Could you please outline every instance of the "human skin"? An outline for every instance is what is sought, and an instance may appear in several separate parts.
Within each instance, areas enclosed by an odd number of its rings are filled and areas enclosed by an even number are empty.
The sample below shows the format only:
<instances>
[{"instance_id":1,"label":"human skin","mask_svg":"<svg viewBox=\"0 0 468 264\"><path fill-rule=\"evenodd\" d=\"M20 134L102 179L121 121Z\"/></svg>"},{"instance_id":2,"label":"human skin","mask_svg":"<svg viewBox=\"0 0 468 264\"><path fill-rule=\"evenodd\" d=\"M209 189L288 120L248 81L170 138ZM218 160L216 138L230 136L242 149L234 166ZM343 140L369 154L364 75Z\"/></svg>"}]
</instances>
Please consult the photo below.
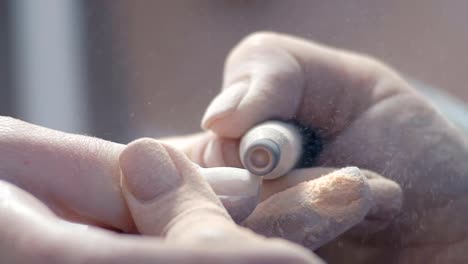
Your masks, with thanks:
<instances>
[{"instance_id":1,"label":"human skin","mask_svg":"<svg viewBox=\"0 0 468 264\"><path fill-rule=\"evenodd\" d=\"M387 227L379 232L363 235L358 232L351 232L319 249L319 255L333 263L460 263L468 261L468 254L462 249L467 247L468 194L468 146L466 136L448 121L392 69L380 62L367 56L322 46L309 41L275 33L257 33L248 37L235 47L226 60L222 92L212 102L205 115L201 126L213 133L202 135L192 143L190 137L180 148L188 152L193 160L205 166L240 166L237 153L239 139L249 128L256 124L273 118L294 119L316 130L325 143L323 151L319 155L315 166L342 167L351 165L376 172L400 184L403 190L404 201L401 214ZM302 180L316 178L315 168L309 170L310 178L305 168L302 173ZM264 190L268 190L275 182L265 182Z\"/></svg>"},{"instance_id":2,"label":"human skin","mask_svg":"<svg viewBox=\"0 0 468 264\"><path fill-rule=\"evenodd\" d=\"M109 210L106 205L100 205L98 201L85 197L90 194L86 187L92 187L94 183L98 185L94 191L106 192L106 187L99 186L101 178L97 176L90 182L86 182L85 174L80 174L81 167L69 168L66 163L53 165L49 171L53 175L55 170L78 169L65 171L62 178L58 177L49 178L41 183L42 187L34 185L34 181L44 180L46 169L38 169L35 174L28 177L17 175L21 180L15 184L0 179L0 252L2 263L181 263L312 263L323 263L316 256L299 246L281 239L267 239L235 224L199 172L198 167L181 152L152 139L142 139L132 143L119 154L117 166L120 168L122 189L118 191L125 202L137 231L145 236L120 234L100 228L73 223L63 220L69 218L67 213L80 202L89 204L79 209L86 211L96 209ZM19 161L28 163L43 162L40 157L31 157L29 152L28 159ZM28 189L43 199L41 200L17 186ZM99 168L95 167L87 171L92 174L99 173ZM32 145L31 149L33 153L42 147ZM75 201L73 195L80 197L86 201ZM75 179L71 184L62 181ZM81 215L81 219L86 219L90 215ZM147 180L156 183L148 185ZM75 178L69 174L80 175ZM5 170L1 175L5 179ZM75 211L78 215L84 211ZM63 215L59 217L54 211Z\"/></svg>"},{"instance_id":3,"label":"human skin","mask_svg":"<svg viewBox=\"0 0 468 264\"><path fill-rule=\"evenodd\" d=\"M188 154L192 160L204 166L240 166L237 150L239 137L252 125L273 117L296 118L305 124L318 129L327 144L317 164L329 167L341 167L352 165L373 170L393 179L404 187L405 202L403 212L387 229L375 234L368 234L368 226L359 226L335 242L320 248L319 253L329 261L339 262L355 260L359 262L407 262L429 260L426 262L461 261L466 256L462 250L466 230L463 225L466 219L463 209L463 192L467 183L463 176L466 171L466 139L434 110L389 68L369 58L320 46L306 41L270 33L255 34L243 41L231 54L226 65L225 88L237 78L244 80L231 88L241 87L226 98L240 98L241 104L233 104L223 112L211 105L203 126L215 132L169 141ZM71 220L135 232L125 200L118 195L119 168L117 160L124 146L103 141L61 133L29 125L17 120L2 118L0 147L2 155L2 179L12 182L32 193L61 216ZM266 209L277 193L290 187L306 190L299 182L305 181L313 187L316 178L334 169L315 168L299 170L283 178L282 184L270 181L264 185L264 198L273 195L258 206ZM363 182L357 190L363 190L366 183L373 194L373 190L389 187L390 183L378 184L385 180L377 177ZM393 215L392 206L383 210L368 208L370 215ZM264 96L250 96L248 100L243 99L244 91L261 91L256 95L271 94L266 101ZM366 196L370 192L360 192L366 200L377 200ZM288 214L290 204L278 210ZM313 250L319 244L307 245ZM65 180L77 185L64 185ZM435 198L434 191L441 194ZM371 222L374 217L363 221ZM267 216L256 214L260 218Z\"/></svg>"},{"instance_id":4,"label":"human skin","mask_svg":"<svg viewBox=\"0 0 468 264\"><path fill-rule=\"evenodd\" d=\"M200 168L186 158L182 152L149 139L138 140L127 147L100 139L60 132L26 123L16 119L0 117L0 186L1 206L0 251L4 260L19 263L25 262L46 263L65 263L75 260L102 263L167 261L174 263L184 263L199 260L203 263L219 263L223 261L247 261L251 263L320 263L314 256L285 241L267 240L235 225L200 174ZM317 237L309 247L317 248L360 222L374 210L385 211L385 216L391 216L398 211L401 198L398 186L385 179L383 186L356 167L331 173L330 169L316 170L317 176L326 175L316 181L312 180L300 185L295 186L304 174L299 170L284 178L292 181L283 181L263 192L262 202L258 208L246 221L254 226L272 230L271 236L282 236L296 242L301 242L302 237L287 233L279 234L272 227L286 215L304 215L305 224L301 228L320 230L313 233ZM190 180L170 196L161 195L159 199L147 198L172 186L166 183L178 177ZM178 242L188 240L197 242L217 238L220 229L223 233L221 247L207 246L203 247L187 246ZM390 191L392 200L398 202L396 207L388 207L372 190L379 186ZM123 236L108 232L94 226L121 232L156 236L160 239L144 239ZM281 193L284 208L267 212L277 202L266 198L274 196ZM128 189L139 189L140 202L128 193ZM327 182L342 182L333 188L317 188ZM291 222L280 225L283 229L295 228L297 222ZM168 166L168 156L175 157L175 166ZM292 186L292 196L280 191ZM314 198L307 202L308 206L301 206L301 200L308 200L309 196ZM168 247L161 239L176 242ZM349 200L355 201L353 207L346 207ZM72 224L68 221L89 225L88 227ZM333 211L321 210L323 204ZM341 220L341 224L335 224L332 219ZM132 184L127 184L129 177L133 179ZM272 220L263 226L264 219ZM252 246L247 241L256 242ZM200 232L192 234L195 229ZM116 248L122 251L115 253Z\"/></svg>"}]
</instances>

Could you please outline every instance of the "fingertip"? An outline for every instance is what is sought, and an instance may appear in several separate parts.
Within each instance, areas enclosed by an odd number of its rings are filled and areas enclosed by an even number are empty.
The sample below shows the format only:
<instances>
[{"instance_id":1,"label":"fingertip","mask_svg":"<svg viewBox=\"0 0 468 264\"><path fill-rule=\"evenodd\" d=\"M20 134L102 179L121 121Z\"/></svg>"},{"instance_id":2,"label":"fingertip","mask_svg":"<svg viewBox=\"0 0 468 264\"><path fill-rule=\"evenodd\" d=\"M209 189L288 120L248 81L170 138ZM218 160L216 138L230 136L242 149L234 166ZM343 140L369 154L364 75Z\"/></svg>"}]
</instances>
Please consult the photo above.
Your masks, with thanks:
<instances>
[{"instance_id":1,"label":"fingertip","mask_svg":"<svg viewBox=\"0 0 468 264\"><path fill-rule=\"evenodd\" d=\"M305 182L273 195L258 205L252 214L244 221L244 225L263 235L281 237L303 245L313 250L343 233L358 223L362 221L372 206L372 200L368 182L359 169L355 168L337 170L314 180Z\"/></svg>"},{"instance_id":2,"label":"fingertip","mask_svg":"<svg viewBox=\"0 0 468 264\"><path fill-rule=\"evenodd\" d=\"M175 165L170 156L163 145L154 139L147 138L143 138L130 143L122 152L119 158L121 169L123 176L123 181L124 186L131 194L134 197L141 201L149 201L177 187L181 182L181 178Z\"/></svg>"},{"instance_id":3,"label":"fingertip","mask_svg":"<svg viewBox=\"0 0 468 264\"><path fill-rule=\"evenodd\" d=\"M156 140L149 138L143 138L132 141L128 144L122 151L119 157L119 162L122 169L132 168L136 166L132 164L145 162L148 157L147 152L152 151L149 149L153 148L157 151L161 151L162 144Z\"/></svg>"},{"instance_id":4,"label":"fingertip","mask_svg":"<svg viewBox=\"0 0 468 264\"><path fill-rule=\"evenodd\" d=\"M129 144L120 157L122 176L122 185L123 193L138 229L142 234L153 235L161 235L174 240L197 239L197 234L188 231L192 228L209 225L205 222L221 223L231 223L227 213L207 183L202 177L195 164L190 161L187 156L173 147L161 143L152 139L139 139Z\"/></svg>"}]
</instances>

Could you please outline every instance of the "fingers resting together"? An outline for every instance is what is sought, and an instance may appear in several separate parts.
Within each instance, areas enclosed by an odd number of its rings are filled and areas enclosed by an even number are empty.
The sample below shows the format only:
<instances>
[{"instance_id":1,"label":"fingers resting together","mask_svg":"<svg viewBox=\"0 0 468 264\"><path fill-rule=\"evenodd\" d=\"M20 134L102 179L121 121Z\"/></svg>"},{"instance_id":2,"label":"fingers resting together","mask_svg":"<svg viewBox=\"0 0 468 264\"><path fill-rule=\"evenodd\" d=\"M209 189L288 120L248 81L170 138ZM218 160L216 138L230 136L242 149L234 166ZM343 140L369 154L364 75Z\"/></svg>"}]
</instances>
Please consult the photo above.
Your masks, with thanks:
<instances>
[{"instance_id":1,"label":"fingers resting together","mask_svg":"<svg viewBox=\"0 0 468 264\"><path fill-rule=\"evenodd\" d=\"M240 227L236 226L206 181L199 172L199 168L182 153L172 147L150 139L142 139L128 145L119 155L123 196L138 232L145 235L164 237L165 241L152 237L141 239L126 235L121 235L95 227L71 223L61 219L35 197L7 182L0 183L2 226L13 226L8 230L3 229L1 242L5 257L17 258L7 253L14 249L21 250L21 259L14 259L18 263L31 261L47 263L53 261L68 262L76 259L118 263L133 261L143 263L161 260L196 263L214 263L221 258L225 261L231 257L237 260L242 259L249 263L285 263L318 263L318 259L302 249L284 241L268 240ZM398 210L398 201L394 208L388 208L386 200L372 194L373 185L388 190L394 202L398 189L390 182L382 185L368 184L380 179L366 178L358 168L348 168L336 171L329 169L317 170L316 175L299 170L279 181L266 182L263 187L262 201L248 218L243 222L244 226L266 236L284 238L301 244L311 249L315 249L359 223L372 211L390 214ZM256 243L252 248L249 243Z\"/></svg>"},{"instance_id":2,"label":"fingers resting together","mask_svg":"<svg viewBox=\"0 0 468 264\"><path fill-rule=\"evenodd\" d=\"M133 218L138 232L149 237L139 237L115 233L98 228L69 222L61 219L39 200L28 193L7 182L0 181L0 225L12 227L1 229L0 244L2 259L17 263L64 263L79 262L108 263L160 263L214 263L234 261L245 263L322 263L313 254L300 247L282 240L266 239L236 225L223 207L213 191L199 173L195 165L182 153L151 139L142 139L130 144L120 155L123 195Z\"/></svg>"},{"instance_id":3,"label":"fingers resting together","mask_svg":"<svg viewBox=\"0 0 468 264\"><path fill-rule=\"evenodd\" d=\"M0 225L13 228L0 230L0 254L18 263L34 261L38 263L85 261L97 263L127 263L133 261L140 263L168 262L189 263L214 263L231 260L248 263L321 263L312 253L283 240L267 239L259 235L283 238L314 250L348 231L351 236L361 236L381 230L400 212L403 196L399 185L374 173L353 167L338 170L334 168L318 168L298 169L277 180L263 182L259 201L252 199L241 202L248 210L232 220L232 212L219 196L225 191L232 195L233 191L210 185L195 162L205 167L241 167L238 150L239 139L247 129L260 122L273 118L289 119L294 117L306 125L319 129L323 138L331 138L337 135L360 113L378 101L398 93L411 92L404 87L388 85L384 88L376 89L378 82L402 82L397 75L372 59L318 45L290 37L264 33L246 39L231 53L226 63L223 90L208 108L202 122L203 128L212 131L185 138L166 140L167 144L150 139L140 139L126 146L97 139L66 134L1 117L2 126L10 129L0 130L0 152L5 154L0 159ZM86 224L149 236L144 238L114 233ZM236 173L234 168L228 172L212 171L210 177L216 178L217 173ZM21 250L20 259L11 254L15 248ZM240 207L231 199L229 205ZM74 224L65 220L82 223L87 225Z\"/></svg>"}]
</instances>

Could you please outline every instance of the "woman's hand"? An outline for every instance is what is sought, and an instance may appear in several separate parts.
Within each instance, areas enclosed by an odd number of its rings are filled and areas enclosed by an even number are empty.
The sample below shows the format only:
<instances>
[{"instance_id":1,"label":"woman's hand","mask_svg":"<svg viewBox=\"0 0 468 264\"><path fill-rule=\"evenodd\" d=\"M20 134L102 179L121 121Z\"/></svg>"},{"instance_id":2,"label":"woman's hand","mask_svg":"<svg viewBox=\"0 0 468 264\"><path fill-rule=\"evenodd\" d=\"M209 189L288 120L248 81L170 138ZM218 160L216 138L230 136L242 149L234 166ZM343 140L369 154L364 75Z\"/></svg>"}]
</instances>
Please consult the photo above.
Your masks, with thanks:
<instances>
[{"instance_id":1,"label":"woman's hand","mask_svg":"<svg viewBox=\"0 0 468 264\"><path fill-rule=\"evenodd\" d=\"M2 262L11 263L241 263L322 263L319 259L305 249L283 240L264 238L235 225L208 184L199 173L197 166L187 159L185 155L172 148L150 139L138 140L127 147L93 138L66 134L38 127L13 119L0 117L0 253ZM113 232L93 225L115 229L124 232L136 232L147 236L139 236Z\"/></svg>"},{"instance_id":2,"label":"woman's hand","mask_svg":"<svg viewBox=\"0 0 468 264\"><path fill-rule=\"evenodd\" d=\"M468 147L466 137L442 116L389 67L369 57L323 46L309 41L274 33L256 33L244 39L228 56L225 66L223 89L208 108L201 125L212 132L173 141L195 161L203 166L241 166L238 156L239 138L254 125L273 118L294 119L316 130L323 140L324 148L317 158L316 167L336 167L355 166L375 172L395 181L402 187L404 200L401 214L384 230L378 231L360 228L319 250L326 260L346 262L353 260L360 263L365 262L417 263L462 262L468 260L468 254L461 249L467 246L468 228L465 223L468 219ZM315 179L323 173L322 168L301 169L279 181L265 181L264 189L267 196L276 197L275 192L290 187L299 182ZM380 178L378 183L369 185L379 200L379 195L389 191L397 197L398 188ZM380 216L373 211L365 220L370 222L394 215L398 208L383 202ZM267 235L285 236L279 231L267 231ZM253 229L261 233L266 231L254 224ZM287 205L283 203L284 217L288 215ZM271 211L263 211L265 219Z\"/></svg>"}]
</instances>

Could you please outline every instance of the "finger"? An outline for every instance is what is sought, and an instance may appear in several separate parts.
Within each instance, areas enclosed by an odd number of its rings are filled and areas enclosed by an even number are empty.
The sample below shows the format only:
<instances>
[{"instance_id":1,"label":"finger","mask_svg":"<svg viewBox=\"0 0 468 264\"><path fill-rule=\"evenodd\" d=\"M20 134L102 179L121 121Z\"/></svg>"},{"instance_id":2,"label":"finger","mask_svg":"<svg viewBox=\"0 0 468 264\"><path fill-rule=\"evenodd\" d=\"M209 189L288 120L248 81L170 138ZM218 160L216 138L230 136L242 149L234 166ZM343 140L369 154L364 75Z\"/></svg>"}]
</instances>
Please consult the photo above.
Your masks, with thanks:
<instances>
[{"instance_id":1,"label":"finger","mask_svg":"<svg viewBox=\"0 0 468 264\"><path fill-rule=\"evenodd\" d=\"M367 57L319 45L309 41L274 33L256 33L243 40L231 53L226 62L222 92L214 99L208 108L202 121L202 127L213 131L220 136L238 138L254 125L272 118L289 119L294 117L308 126L320 129L324 137L331 137L345 128L352 119L378 101L403 91L393 85L378 86L382 83L400 81L399 77L381 64Z\"/></svg>"},{"instance_id":2,"label":"finger","mask_svg":"<svg viewBox=\"0 0 468 264\"><path fill-rule=\"evenodd\" d=\"M268 243L263 239L235 225L206 181L201 175L198 167L188 160L186 156L168 145L164 145L152 139L142 139L133 142L123 151L120 157L120 164L122 171L122 184L123 192L138 229L142 234L164 236L170 243L181 244L207 244L213 249L234 246L244 248L246 244L255 243L261 251L279 246L295 252L304 257L304 252L298 248L287 243L279 241L272 244Z\"/></svg>"},{"instance_id":3,"label":"finger","mask_svg":"<svg viewBox=\"0 0 468 264\"><path fill-rule=\"evenodd\" d=\"M233 220L237 223L239 223L245 219L254 209L258 203L260 194L262 179L244 169L224 167L218 167L214 168L199 168L199 172L208 183L217 196Z\"/></svg>"},{"instance_id":4,"label":"finger","mask_svg":"<svg viewBox=\"0 0 468 264\"><path fill-rule=\"evenodd\" d=\"M362 223L353 228L353 233L360 236L364 236L370 233L374 233L383 229L400 213L403 200L402 190L398 184L375 173L367 170L360 170L368 181L372 196L372 206ZM226 141L233 145L233 139L220 138L212 134L213 133L205 133L194 136L189 136L184 139L180 140L180 138L168 142L177 146L200 146L200 150L190 152L192 161L197 162L203 166L236 166L235 162L226 158L227 153L237 153L238 146L227 148ZM261 200L265 200L272 195L292 187L302 182L309 181L330 173L336 170L336 168L316 167L315 168L301 169L294 170L286 176L273 181L265 181L262 187ZM195 142L208 142L215 141L217 142L210 144L198 144ZM204 155L205 152L212 152L208 155ZM245 217L247 213L243 213L241 217ZM214 158L204 159L206 156ZM179 144L184 141L188 144ZM240 206L235 206L235 208L243 208ZM215 147L209 147L210 145Z\"/></svg>"},{"instance_id":5,"label":"finger","mask_svg":"<svg viewBox=\"0 0 468 264\"><path fill-rule=\"evenodd\" d=\"M311 181L304 182L296 186L271 196L259 205L243 224L258 233L271 237L281 237L300 244L314 250L340 235L363 220L372 206L372 194L366 179L359 169L352 167L347 167Z\"/></svg>"},{"instance_id":6,"label":"finger","mask_svg":"<svg viewBox=\"0 0 468 264\"><path fill-rule=\"evenodd\" d=\"M201 245L175 245L166 243L157 238L141 237L117 234L97 228L72 223L59 219L41 202L29 194L9 183L0 181L0 251L2 263L29 263L48 264L71 263L94 263L98 264L111 263L175 263L180 264L197 263L201 264L230 263L251 263L255 264L272 263L322 263L316 257L298 250L286 250L279 247L260 248L241 250L232 247L222 247L214 249Z\"/></svg>"},{"instance_id":7,"label":"finger","mask_svg":"<svg viewBox=\"0 0 468 264\"><path fill-rule=\"evenodd\" d=\"M131 231L135 229L125 202L122 196L119 186L120 173L118 165L118 156L124 146L119 144L95 138L69 134L26 123L16 119L0 116L0 164L1 172L0 179L10 182L31 193L45 203L57 214L69 220L112 228L127 231Z\"/></svg>"},{"instance_id":8,"label":"finger","mask_svg":"<svg viewBox=\"0 0 468 264\"><path fill-rule=\"evenodd\" d=\"M4 172L0 176L0 180L6 180L28 191L45 203L51 208L53 212L68 220L128 232L136 232L132 217L120 190L120 169L118 163L118 157L125 146L120 144L85 136L69 134L34 125L15 119L0 116L0 169ZM223 199L236 220L244 219L254 208L253 201L238 201L234 203L227 199ZM246 179L250 178L243 172L236 172L237 178ZM238 206L246 203L250 206ZM215 178L212 184L216 184Z\"/></svg>"},{"instance_id":9,"label":"finger","mask_svg":"<svg viewBox=\"0 0 468 264\"><path fill-rule=\"evenodd\" d=\"M183 154L168 146L151 139L143 139L130 143L120 156L120 164L122 172L122 186L126 200L139 231L144 234L157 235L172 237L180 237L181 231L197 230L191 226L190 219L194 221L193 225L201 225L214 226L218 225L228 228L232 228L234 223L199 172L199 168L188 160ZM184 220L183 225L177 223Z\"/></svg>"},{"instance_id":10,"label":"finger","mask_svg":"<svg viewBox=\"0 0 468 264\"><path fill-rule=\"evenodd\" d=\"M188 201L183 203L189 208L181 208L182 212L198 205L209 210L213 205L209 199L192 199L197 193L197 189L211 189L206 186L207 180L211 182L213 190L220 196L229 212L238 220L244 219L256 206L259 192L260 182L259 178L251 175L245 170L230 168L219 168L203 169L190 162L184 155L170 147L166 148L152 139L141 139L130 144L123 152L120 159L123 176L123 187L128 190L126 198L136 202L128 203L131 209L136 205L140 205L140 201L156 199L163 190L178 189L180 184L187 189L187 196L182 197ZM135 210L139 208L153 216L154 220L160 220L164 223L164 217L158 214L165 214L164 209L159 209L157 215L149 206L135 206ZM136 197L137 201L131 198L136 195L129 195L133 193L141 194L146 191L150 197ZM133 217L136 222L141 218L151 220L145 216L134 212ZM184 177L190 177L189 181L198 177L194 184L185 183ZM173 202L167 204L167 209L176 214L173 208ZM160 234L164 228L158 228L158 230L149 234ZM223 209L217 213L225 212L223 207L215 206L216 210ZM165 180L178 180L168 185ZM147 228L140 228L140 232L147 233ZM171 219L176 216L168 214L166 218ZM179 200L173 195L167 199ZM180 170L188 170L187 174ZM215 196L214 201L220 202ZM189 193L195 192L193 197ZM228 215L227 219L232 220Z\"/></svg>"},{"instance_id":11,"label":"finger","mask_svg":"<svg viewBox=\"0 0 468 264\"><path fill-rule=\"evenodd\" d=\"M69 263L80 258L84 260L91 247L93 247L97 256L101 251L103 244L96 243L95 238L100 240L111 233L102 231L90 236L88 241L88 245L82 241L83 236L94 233L87 226L75 224L60 219L40 201L28 193L9 183L0 180L0 250L3 263Z\"/></svg>"},{"instance_id":12,"label":"finger","mask_svg":"<svg viewBox=\"0 0 468 264\"><path fill-rule=\"evenodd\" d=\"M241 166L240 161L238 156L233 157L237 152L238 144L235 140L218 137L212 133L206 132L198 134L161 139L162 141L185 153L192 161L208 169L200 169L203 176L210 184L210 185L235 222L239 223L247 217L253 210L257 204L260 192L261 182L261 178L248 172L247 170L232 168Z\"/></svg>"},{"instance_id":13,"label":"finger","mask_svg":"<svg viewBox=\"0 0 468 264\"><path fill-rule=\"evenodd\" d=\"M238 152L239 146L239 141L234 139L224 138L218 136L210 132L203 132L195 134L161 139L164 142L182 151L194 162L204 167L227 167L225 166L240 168L242 167Z\"/></svg>"},{"instance_id":14,"label":"finger","mask_svg":"<svg viewBox=\"0 0 468 264\"><path fill-rule=\"evenodd\" d=\"M362 236L379 231L386 227L401 211L403 200L403 196L401 188L397 183L368 170L360 170L362 175L366 178L370 189L371 199L372 204L370 209L367 213L362 223L353 228L353 232L357 235ZM262 187L261 200L265 200L274 195L287 189L295 186L301 183L311 181L332 173L338 169L335 168L318 167L316 168L294 170L285 177L282 177L274 181L265 181Z\"/></svg>"}]
</instances>

